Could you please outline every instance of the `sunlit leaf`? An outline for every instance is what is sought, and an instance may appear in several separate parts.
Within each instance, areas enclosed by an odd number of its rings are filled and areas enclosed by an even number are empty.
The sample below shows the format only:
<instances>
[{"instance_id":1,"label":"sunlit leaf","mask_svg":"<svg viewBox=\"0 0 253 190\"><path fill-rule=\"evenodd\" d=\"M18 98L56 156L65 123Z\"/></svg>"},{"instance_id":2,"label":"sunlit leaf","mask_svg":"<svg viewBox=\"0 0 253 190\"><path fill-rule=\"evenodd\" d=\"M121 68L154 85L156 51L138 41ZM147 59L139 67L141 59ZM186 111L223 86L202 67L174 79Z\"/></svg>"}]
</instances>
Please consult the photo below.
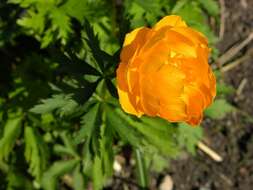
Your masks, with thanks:
<instances>
[{"instance_id":1,"label":"sunlit leaf","mask_svg":"<svg viewBox=\"0 0 253 190\"><path fill-rule=\"evenodd\" d=\"M193 127L185 123L179 123L178 130L179 130L177 140L179 143L179 145L185 148L186 148L187 151L193 154L195 154L196 150L196 146L197 144L201 139L203 135L203 130L202 128L198 126L199 127Z\"/></svg>"},{"instance_id":2,"label":"sunlit leaf","mask_svg":"<svg viewBox=\"0 0 253 190\"><path fill-rule=\"evenodd\" d=\"M215 100L213 104L208 108L206 109L205 114L207 116L211 118L217 119L221 119L225 117L226 115L227 114L233 111L234 109L235 108L224 99L217 99L219 100Z\"/></svg>"},{"instance_id":3,"label":"sunlit leaf","mask_svg":"<svg viewBox=\"0 0 253 190\"><path fill-rule=\"evenodd\" d=\"M82 117L81 123L81 127L76 137L75 136L75 141L77 144L81 142L82 140L87 139L87 141L89 141L92 135L94 130L96 130L99 123L98 124L99 109L100 105L99 104L95 104L92 108L90 108L88 112Z\"/></svg>"},{"instance_id":4,"label":"sunlit leaf","mask_svg":"<svg viewBox=\"0 0 253 190\"><path fill-rule=\"evenodd\" d=\"M26 127L25 130L25 137L24 135L25 141L25 157L27 161L29 164L29 170L33 176L34 175L39 182L42 175L42 174L46 168L47 164L48 155L48 151L46 147L46 146L42 140L42 138L35 132L33 128L29 127Z\"/></svg>"},{"instance_id":5,"label":"sunlit leaf","mask_svg":"<svg viewBox=\"0 0 253 190\"><path fill-rule=\"evenodd\" d=\"M5 159L7 160L9 155L13 149L14 146L18 137L19 137L21 131L22 119L24 117L20 116L16 116L18 117L11 118L7 121L4 127L4 131L3 136L0 140L0 160Z\"/></svg>"},{"instance_id":6,"label":"sunlit leaf","mask_svg":"<svg viewBox=\"0 0 253 190\"><path fill-rule=\"evenodd\" d=\"M72 160L62 161L58 161L54 163L53 164L43 175L42 181L42 185L45 190L53 190L57 189L56 186L59 177L62 176L67 173L73 170L74 167L78 164L79 160L74 159Z\"/></svg>"},{"instance_id":7,"label":"sunlit leaf","mask_svg":"<svg viewBox=\"0 0 253 190\"><path fill-rule=\"evenodd\" d=\"M218 16L219 12L219 8L218 1L214 0L198 0L207 12L212 16Z\"/></svg>"}]
</instances>

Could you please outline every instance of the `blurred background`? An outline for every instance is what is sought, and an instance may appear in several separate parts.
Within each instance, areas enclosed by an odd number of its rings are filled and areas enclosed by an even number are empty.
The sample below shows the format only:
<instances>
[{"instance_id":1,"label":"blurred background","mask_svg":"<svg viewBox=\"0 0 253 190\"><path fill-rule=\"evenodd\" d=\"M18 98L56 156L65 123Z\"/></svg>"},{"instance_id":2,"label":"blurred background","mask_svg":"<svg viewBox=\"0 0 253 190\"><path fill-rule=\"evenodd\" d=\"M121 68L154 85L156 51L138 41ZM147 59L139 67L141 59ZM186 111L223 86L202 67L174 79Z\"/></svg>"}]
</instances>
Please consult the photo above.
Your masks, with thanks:
<instances>
[{"instance_id":1,"label":"blurred background","mask_svg":"<svg viewBox=\"0 0 253 190\"><path fill-rule=\"evenodd\" d=\"M183 190L251 190L253 186L253 82L253 0L7 0L0 0L0 189L76 189L95 189L132 190L138 189ZM217 76L217 97L215 103L205 111L205 118L200 127L192 128L183 124L173 128L169 123L161 124L172 128L168 142L156 139L154 147L149 144L143 148L146 169L142 170L148 175L148 185L143 185L138 178L138 153L134 153L135 147L143 147L142 138L152 142L152 131L136 133L130 129L122 130L116 127L124 123L111 114L105 122L103 114L107 108L97 108L94 102L105 100L113 109L119 107L115 87L115 70L119 61L119 51L126 33L140 26L152 26L162 17L171 14L180 15L192 27L207 35L212 52L209 61ZM143 124L152 125L156 133L162 121L150 120L132 120ZM103 124L114 127L113 132L101 131ZM100 62L104 64L104 78L100 80L101 67ZM103 85L99 85L104 79L107 91L103 91ZM92 126L100 126L99 131L97 129Z\"/></svg>"}]
</instances>

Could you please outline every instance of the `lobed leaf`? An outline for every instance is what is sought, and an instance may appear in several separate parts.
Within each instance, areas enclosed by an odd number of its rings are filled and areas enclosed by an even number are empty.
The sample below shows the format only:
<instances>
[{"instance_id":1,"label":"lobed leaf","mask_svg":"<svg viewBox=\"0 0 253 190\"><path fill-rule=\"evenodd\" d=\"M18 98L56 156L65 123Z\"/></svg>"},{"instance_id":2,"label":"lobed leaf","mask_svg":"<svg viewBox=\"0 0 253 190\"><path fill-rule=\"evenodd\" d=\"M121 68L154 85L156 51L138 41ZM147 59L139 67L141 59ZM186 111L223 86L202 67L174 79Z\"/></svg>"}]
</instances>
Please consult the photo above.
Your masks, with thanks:
<instances>
[{"instance_id":1,"label":"lobed leaf","mask_svg":"<svg viewBox=\"0 0 253 190\"><path fill-rule=\"evenodd\" d=\"M196 151L196 146L197 144L201 139L203 135L203 130L202 128L198 126L199 127L193 127L185 123L179 123L178 129L178 133L177 140L179 144L179 146L186 148L186 150L194 155Z\"/></svg>"},{"instance_id":2,"label":"lobed leaf","mask_svg":"<svg viewBox=\"0 0 253 190\"><path fill-rule=\"evenodd\" d=\"M234 109L235 108L224 99L217 99L219 100L215 100L211 106L205 110L205 115L211 118L216 119L221 119L225 117L226 115L227 114L233 111Z\"/></svg>"},{"instance_id":3,"label":"lobed leaf","mask_svg":"<svg viewBox=\"0 0 253 190\"><path fill-rule=\"evenodd\" d=\"M57 189L56 186L57 182L59 177L62 176L67 173L73 170L74 167L78 164L79 160L77 159L71 159L73 160L62 161L58 161L53 164L43 175L42 180L42 187L46 190L53 190Z\"/></svg>"},{"instance_id":4,"label":"lobed leaf","mask_svg":"<svg viewBox=\"0 0 253 190\"><path fill-rule=\"evenodd\" d=\"M40 181L42 174L46 168L48 159L48 151L45 145L40 136L36 133L34 129L30 127L26 127L25 130L24 134L25 144L25 157L27 161L29 164L29 170L32 175L35 176L37 181Z\"/></svg>"},{"instance_id":5,"label":"lobed leaf","mask_svg":"<svg viewBox=\"0 0 253 190\"><path fill-rule=\"evenodd\" d=\"M16 116L16 117L8 119L4 127L4 131L3 136L0 140L0 160L4 159L8 160L8 157L12 150L15 144L17 139L19 136L21 132L21 128L23 116Z\"/></svg>"}]
</instances>

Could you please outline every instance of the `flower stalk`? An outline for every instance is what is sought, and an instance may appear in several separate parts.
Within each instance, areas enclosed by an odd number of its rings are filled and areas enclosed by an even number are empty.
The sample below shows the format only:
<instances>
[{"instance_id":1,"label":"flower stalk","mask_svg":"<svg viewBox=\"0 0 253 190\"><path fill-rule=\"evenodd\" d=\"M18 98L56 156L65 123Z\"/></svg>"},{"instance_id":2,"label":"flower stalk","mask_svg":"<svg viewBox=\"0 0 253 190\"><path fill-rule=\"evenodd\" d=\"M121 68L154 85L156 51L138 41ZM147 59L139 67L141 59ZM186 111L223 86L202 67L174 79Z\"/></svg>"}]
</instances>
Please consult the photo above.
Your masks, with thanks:
<instances>
[{"instance_id":1,"label":"flower stalk","mask_svg":"<svg viewBox=\"0 0 253 190\"><path fill-rule=\"evenodd\" d=\"M147 170L146 166L145 161L141 152L140 149L136 148L135 150L136 166L137 174L137 178L139 186L143 189L147 189L148 187L148 177Z\"/></svg>"}]
</instances>

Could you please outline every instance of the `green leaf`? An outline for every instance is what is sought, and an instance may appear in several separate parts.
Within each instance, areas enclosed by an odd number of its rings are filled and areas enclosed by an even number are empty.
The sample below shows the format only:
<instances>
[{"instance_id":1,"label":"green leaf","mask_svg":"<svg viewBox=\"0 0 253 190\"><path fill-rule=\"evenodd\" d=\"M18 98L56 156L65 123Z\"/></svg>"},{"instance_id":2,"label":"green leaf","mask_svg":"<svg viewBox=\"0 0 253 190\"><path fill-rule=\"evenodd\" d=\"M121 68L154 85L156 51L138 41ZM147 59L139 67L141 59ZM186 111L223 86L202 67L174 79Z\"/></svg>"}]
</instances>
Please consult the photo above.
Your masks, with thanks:
<instances>
[{"instance_id":1,"label":"green leaf","mask_svg":"<svg viewBox=\"0 0 253 190\"><path fill-rule=\"evenodd\" d=\"M100 145L100 154L102 161L103 172L104 178L109 177L111 177L113 173L113 163L114 159L113 144L114 140L113 137L113 133L112 128L104 123L101 126L100 135L101 137L99 141Z\"/></svg>"},{"instance_id":2,"label":"green leaf","mask_svg":"<svg viewBox=\"0 0 253 190\"><path fill-rule=\"evenodd\" d=\"M212 16L218 16L219 14L219 8L218 1L216 0L198 0L203 7L208 13L209 14Z\"/></svg>"},{"instance_id":3,"label":"green leaf","mask_svg":"<svg viewBox=\"0 0 253 190\"><path fill-rule=\"evenodd\" d=\"M136 146L140 145L142 140L141 139L142 135L131 126L121 115L119 115L117 111L108 106L107 108L106 106L106 113L107 121L108 125L112 127L118 134L122 140L124 140L134 146ZM126 117L128 117L127 115Z\"/></svg>"},{"instance_id":4,"label":"green leaf","mask_svg":"<svg viewBox=\"0 0 253 190\"><path fill-rule=\"evenodd\" d=\"M199 126L197 127L193 127L185 123L179 123L178 130L178 134L177 138L179 145L179 146L187 148L186 149L186 150L194 155L196 151L196 146L197 144L201 139L203 135L203 131L201 127Z\"/></svg>"},{"instance_id":5,"label":"green leaf","mask_svg":"<svg viewBox=\"0 0 253 190\"><path fill-rule=\"evenodd\" d=\"M8 183L6 189L9 190L25 189L26 190L34 190L33 185L30 179L24 175L24 174L17 171L18 170L11 169L13 170L9 171L6 178Z\"/></svg>"},{"instance_id":6,"label":"green leaf","mask_svg":"<svg viewBox=\"0 0 253 190\"><path fill-rule=\"evenodd\" d=\"M4 131L3 136L0 140L0 160L4 159L8 160L8 157L12 150L15 144L17 139L19 136L21 131L22 119L24 117L20 116L16 116L15 118L9 118L4 127Z\"/></svg>"},{"instance_id":7,"label":"green leaf","mask_svg":"<svg viewBox=\"0 0 253 190\"><path fill-rule=\"evenodd\" d=\"M138 149L139 148L135 149L135 154L136 166L136 170L137 180L140 187L144 189L148 188L148 177L147 168L144 157L143 158L143 153Z\"/></svg>"},{"instance_id":8,"label":"green leaf","mask_svg":"<svg viewBox=\"0 0 253 190\"><path fill-rule=\"evenodd\" d=\"M26 127L25 130L24 134L25 144L25 157L27 161L29 164L29 170L32 175L35 176L37 181L40 181L42 174L46 168L47 164L48 155L48 151L46 146L41 138L38 133L36 133L34 129L30 127Z\"/></svg>"},{"instance_id":9,"label":"green leaf","mask_svg":"<svg viewBox=\"0 0 253 190\"><path fill-rule=\"evenodd\" d=\"M136 1L129 0L125 0L124 3L125 11L127 16L130 21L132 29L133 28L135 28L140 27L146 25L154 25L158 18L162 17L169 8L170 6L170 2L166 0L155 0L157 1L151 0L134 0Z\"/></svg>"},{"instance_id":10,"label":"green leaf","mask_svg":"<svg viewBox=\"0 0 253 190\"><path fill-rule=\"evenodd\" d=\"M93 180L93 189L96 190L101 190L103 186L104 182L104 178L102 170L102 162L101 157L100 159L97 155L94 160L93 167L93 174L92 172Z\"/></svg>"},{"instance_id":11,"label":"green leaf","mask_svg":"<svg viewBox=\"0 0 253 190\"><path fill-rule=\"evenodd\" d=\"M70 134L65 131L61 133L60 136L64 144L64 146L59 144L54 145L54 150L56 153L65 155L67 154L74 157L79 158L79 156L76 150L76 147L73 141L73 139L70 135Z\"/></svg>"},{"instance_id":12,"label":"green leaf","mask_svg":"<svg viewBox=\"0 0 253 190\"><path fill-rule=\"evenodd\" d=\"M215 100L211 106L205 110L205 115L211 118L216 119L221 119L225 117L227 113L229 113L233 111L234 109L235 108L224 99L217 99L219 100Z\"/></svg>"},{"instance_id":13,"label":"green leaf","mask_svg":"<svg viewBox=\"0 0 253 190\"><path fill-rule=\"evenodd\" d=\"M106 65L111 63L111 60L114 58L105 52L106 51L101 50L99 43L98 36L95 34L93 29L89 22L86 20L85 24L85 28L87 36L87 37L86 41L88 45L92 52L92 54L96 61L101 71L104 72L105 70Z\"/></svg>"},{"instance_id":14,"label":"green leaf","mask_svg":"<svg viewBox=\"0 0 253 190\"><path fill-rule=\"evenodd\" d=\"M85 189L85 185L84 176L81 172L80 169L80 164L78 164L75 169L73 173L73 182L74 190L83 190Z\"/></svg>"},{"instance_id":15,"label":"green leaf","mask_svg":"<svg viewBox=\"0 0 253 190\"><path fill-rule=\"evenodd\" d=\"M191 25L196 23L201 24L206 24L206 18L200 7L198 3L194 1L192 1L183 5L180 9L175 12L174 13L180 16L185 20L187 24Z\"/></svg>"},{"instance_id":16,"label":"green leaf","mask_svg":"<svg viewBox=\"0 0 253 190\"><path fill-rule=\"evenodd\" d=\"M61 9L55 8L50 11L50 16L52 24L52 26L51 26L54 31L58 31L57 39L61 39L62 43L62 44L66 44L66 39L67 41L68 36L71 32L71 25L69 16L67 16L65 12L64 13Z\"/></svg>"},{"instance_id":17,"label":"green leaf","mask_svg":"<svg viewBox=\"0 0 253 190\"><path fill-rule=\"evenodd\" d=\"M153 171L158 172L156 173L161 173L167 166L168 168L169 163L168 158L164 157L159 154L156 153L152 155L147 155L150 157L147 159L152 159L151 162L151 168L149 168Z\"/></svg>"},{"instance_id":18,"label":"green leaf","mask_svg":"<svg viewBox=\"0 0 253 190\"><path fill-rule=\"evenodd\" d=\"M78 164L79 160L78 159L74 159L72 160L62 161L58 161L53 164L43 175L42 182L42 187L46 190L57 190L56 185L59 177L62 176L67 173L73 170L74 167Z\"/></svg>"},{"instance_id":19,"label":"green leaf","mask_svg":"<svg viewBox=\"0 0 253 190\"><path fill-rule=\"evenodd\" d=\"M57 109L59 112L60 116L68 115L72 113L78 106L77 102L75 102L72 98L73 95L69 94L56 94L58 95L54 95L50 98L42 100L42 104L37 105L30 109L30 113L31 112L39 114L49 113Z\"/></svg>"},{"instance_id":20,"label":"green leaf","mask_svg":"<svg viewBox=\"0 0 253 190\"><path fill-rule=\"evenodd\" d=\"M164 120L159 118L153 118L143 117L141 118L142 122L138 122L134 121L129 118L128 121L131 125L133 127L141 133L142 133L145 138L148 142L154 146L163 154L169 156L175 157L178 153L178 151L175 137L177 132L177 131L176 127Z\"/></svg>"},{"instance_id":21,"label":"green leaf","mask_svg":"<svg viewBox=\"0 0 253 190\"><path fill-rule=\"evenodd\" d=\"M227 84L223 83L219 82L221 83L217 83L217 88L216 86L217 90L217 94L220 95L231 95L235 90L233 87Z\"/></svg>"},{"instance_id":22,"label":"green leaf","mask_svg":"<svg viewBox=\"0 0 253 190\"><path fill-rule=\"evenodd\" d=\"M189 0L177 0L176 3L173 8L171 12L173 14L178 13L179 10L183 8L185 4L189 2Z\"/></svg>"},{"instance_id":23,"label":"green leaf","mask_svg":"<svg viewBox=\"0 0 253 190\"><path fill-rule=\"evenodd\" d=\"M76 54L70 51L68 52L68 56L60 52L53 52L53 53L55 56L55 60L60 63L60 69L59 67L60 72L65 72L66 74L79 75L83 76L84 75L93 75L100 76L101 74L93 67L84 60L80 59Z\"/></svg>"},{"instance_id":24,"label":"green leaf","mask_svg":"<svg viewBox=\"0 0 253 190\"><path fill-rule=\"evenodd\" d=\"M100 17L104 16L108 16L108 13L110 13L110 9L107 7L106 7L108 3L106 1L102 0L82 0L84 1L76 0L67 0L61 7L60 5L60 9L64 10L67 14L68 15L77 19L81 22L85 19L91 20L93 21L97 21Z\"/></svg>"},{"instance_id":25,"label":"green leaf","mask_svg":"<svg viewBox=\"0 0 253 190\"><path fill-rule=\"evenodd\" d=\"M81 118L81 128L78 133L76 137L75 138L75 143L78 144L83 140L86 138L88 138L85 140L89 141L90 140L94 130L96 130L99 123L98 124L98 120L99 114L100 104L96 104L91 108L90 108L88 112Z\"/></svg>"},{"instance_id":26,"label":"green leaf","mask_svg":"<svg viewBox=\"0 0 253 190\"><path fill-rule=\"evenodd\" d=\"M112 96L116 98L118 98L118 94L117 90L115 86L112 82L111 80L107 79L106 78L105 82L107 86L107 88Z\"/></svg>"},{"instance_id":27,"label":"green leaf","mask_svg":"<svg viewBox=\"0 0 253 190\"><path fill-rule=\"evenodd\" d=\"M42 33L44 31L45 19L44 15L42 14L32 12L28 12L28 15L30 16L23 17L17 20L17 24L19 24L19 25L28 29L30 29L34 31L35 32Z\"/></svg>"}]
</instances>

